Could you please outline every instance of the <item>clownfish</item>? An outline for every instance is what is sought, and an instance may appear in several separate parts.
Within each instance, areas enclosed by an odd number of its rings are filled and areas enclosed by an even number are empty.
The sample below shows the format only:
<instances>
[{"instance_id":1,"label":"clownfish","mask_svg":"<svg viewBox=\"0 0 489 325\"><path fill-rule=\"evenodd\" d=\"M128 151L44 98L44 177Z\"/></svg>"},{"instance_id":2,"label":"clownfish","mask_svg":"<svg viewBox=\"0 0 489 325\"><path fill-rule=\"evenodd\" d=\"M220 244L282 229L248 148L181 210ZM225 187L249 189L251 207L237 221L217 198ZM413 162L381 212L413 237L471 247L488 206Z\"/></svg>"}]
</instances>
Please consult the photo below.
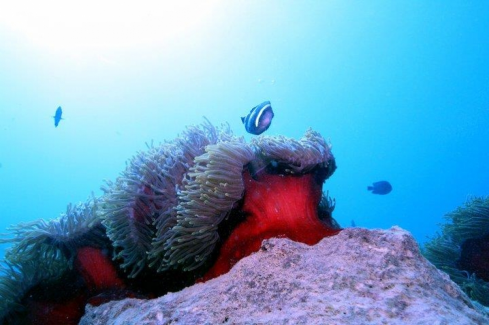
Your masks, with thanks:
<instances>
[{"instance_id":1,"label":"clownfish","mask_svg":"<svg viewBox=\"0 0 489 325\"><path fill-rule=\"evenodd\" d=\"M271 124L272 119L274 115L271 105L269 101L265 101L251 109L250 113L246 116L241 118L247 132L255 135L259 135L268 129Z\"/></svg>"}]
</instances>

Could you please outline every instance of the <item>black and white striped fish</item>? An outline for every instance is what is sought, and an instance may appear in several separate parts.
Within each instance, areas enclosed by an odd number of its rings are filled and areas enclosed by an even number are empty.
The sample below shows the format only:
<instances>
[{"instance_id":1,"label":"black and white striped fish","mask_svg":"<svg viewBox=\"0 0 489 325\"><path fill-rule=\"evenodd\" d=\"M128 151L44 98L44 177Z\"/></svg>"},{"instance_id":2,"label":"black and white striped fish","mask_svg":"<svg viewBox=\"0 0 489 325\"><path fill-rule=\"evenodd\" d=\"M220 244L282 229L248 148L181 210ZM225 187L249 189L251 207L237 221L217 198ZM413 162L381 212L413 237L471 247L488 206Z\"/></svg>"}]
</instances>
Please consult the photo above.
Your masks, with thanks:
<instances>
[{"instance_id":1,"label":"black and white striped fish","mask_svg":"<svg viewBox=\"0 0 489 325\"><path fill-rule=\"evenodd\" d=\"M274 115L271 105L269 101L266 101L258 105L251 109L250 113L246 117L240 117L245 127L246 131L252 134L258 135L262 133L268 129L271 124L272 119Z\"/></svg>"}]
</instances>

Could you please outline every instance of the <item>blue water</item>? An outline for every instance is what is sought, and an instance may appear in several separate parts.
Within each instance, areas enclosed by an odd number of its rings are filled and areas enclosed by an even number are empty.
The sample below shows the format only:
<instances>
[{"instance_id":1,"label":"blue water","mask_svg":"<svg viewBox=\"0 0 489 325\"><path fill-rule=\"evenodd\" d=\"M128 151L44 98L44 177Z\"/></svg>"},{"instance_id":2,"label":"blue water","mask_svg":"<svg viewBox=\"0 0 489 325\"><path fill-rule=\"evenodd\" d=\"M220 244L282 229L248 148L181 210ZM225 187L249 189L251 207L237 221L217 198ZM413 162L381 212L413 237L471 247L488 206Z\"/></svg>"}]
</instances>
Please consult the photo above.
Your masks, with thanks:
<instances>
[{"instance_id":1,"label":"blue water","mask_svg":"<svg viewBox=\"0 0 489 325\"><path fill-rule=\"evenodd\" d=\"M15 24L22 19L0 7L0 233L9 225L41 218L52 219L62 213L69 202L85 201L92 191L99 196L104 179L114 180L132 155L145 148L145 142L173 139L186 125L201 123L204 115L215 124L228 122L235 134L249 138L239 118L265 99L271 101L276 116L267 134L299 138L310 126L331 141L339 169L323 186L338 203L333 215L342 226L349 226L353 220L358 227L387 228L398 225L412 232L421 244L436 232L444 214L465 202L467 197L489 195L489 36L489 1L201 1L201 8L188 14L182 9L176 11L170 24L165 24L164 8L98 6L98 19L80 21L62 20L64 7L36 18L37 10L27 12L24 21L37 21L34 32ZM386 196L372 195L366 187L377 180L389 180L394 190ZM63 107L64 119L55 129L52 116L59 105ZM122 9L139 14L138 19L116 18ZM145 25L141 35L135 35L138 24L153 21L155 25ZM11 11L23 18L25 8L20 5ZM57 38L48 37L61 31L68 31Z\"/></svg>"}]
</instances>

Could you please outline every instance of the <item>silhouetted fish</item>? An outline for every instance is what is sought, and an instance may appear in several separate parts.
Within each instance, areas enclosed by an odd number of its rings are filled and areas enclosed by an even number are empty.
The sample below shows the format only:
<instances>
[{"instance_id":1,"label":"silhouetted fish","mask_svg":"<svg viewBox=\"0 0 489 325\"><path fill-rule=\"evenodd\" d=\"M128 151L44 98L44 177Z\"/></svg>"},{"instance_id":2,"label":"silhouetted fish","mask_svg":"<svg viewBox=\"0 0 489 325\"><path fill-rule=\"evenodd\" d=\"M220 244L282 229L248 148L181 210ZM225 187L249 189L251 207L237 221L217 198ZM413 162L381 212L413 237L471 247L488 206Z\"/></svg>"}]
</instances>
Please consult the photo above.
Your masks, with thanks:
<instances>
[{"instance_id":1,"label":"silhouetted fish","mask_svg":"<svg viewBox=\"0 0 489 325\"><path fill-rule=\"evenodd\" d=\"M54 120L54 124L56 128L57 127L59 123L62 118L61 115L62 117L62 110L61 106L59 106L56 111L54 117L53 115Z\"/></svg>"},{"instance_id":2,"label":"silhouetted fish","mask_svg":"<svg viewBox=\"0 0 489 325\"><path fill-rule=\"evenodd\" d=\"M250 113L246 117L240 117L245 127L246 131L252 134L258 135L262 133L268 129L271 124L272 119L274 115L271 105L269 101L266 101L258 105L251 109Z\"/></svg>"},{"instance_id":3,"label":"silhouetted fish","mask_svg":"<svg viewBox=\"0 0 489 325\"><path fill-rule=\"evenodd\" d=\"M370 192L371 190L373 194L377 194L384 195L390 193L392 189L392 187L390 183L386 181L379 181L373 183L373 186L368 186L367 188Z\"/></svg>"}]
</instances>

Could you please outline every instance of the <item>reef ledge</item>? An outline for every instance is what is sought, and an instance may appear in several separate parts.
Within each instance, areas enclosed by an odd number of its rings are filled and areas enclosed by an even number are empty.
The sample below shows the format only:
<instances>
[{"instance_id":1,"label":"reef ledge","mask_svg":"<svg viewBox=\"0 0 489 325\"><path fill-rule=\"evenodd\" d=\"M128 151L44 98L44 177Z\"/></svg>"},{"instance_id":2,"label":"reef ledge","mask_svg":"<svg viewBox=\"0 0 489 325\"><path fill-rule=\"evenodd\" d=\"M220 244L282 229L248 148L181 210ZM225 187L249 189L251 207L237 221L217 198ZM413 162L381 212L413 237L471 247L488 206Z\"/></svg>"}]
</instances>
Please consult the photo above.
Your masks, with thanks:
<instances>
[{"instance_id":1,"label":"reef ledge","mask_svg":"<svg viewBox=\"0 0 489 325\"><path fill-rule=\"evenodd\" d=\"M473 303L447 275L437 269L421 255L418 245L410 233L398 227L385 230L369 230L361 228L347 228L335 236L323 238L318 244L310 246L283 238L275 238L264 240L259 251L241 260L227 273L219 277L152 300L127 299L120 301L113 301L98 307L87 305L85 315L81 320L81 325L112 324L318 324L324 323L340 324L489 324L489 318L480 307Z\"/></svg>"}]
</instances>

